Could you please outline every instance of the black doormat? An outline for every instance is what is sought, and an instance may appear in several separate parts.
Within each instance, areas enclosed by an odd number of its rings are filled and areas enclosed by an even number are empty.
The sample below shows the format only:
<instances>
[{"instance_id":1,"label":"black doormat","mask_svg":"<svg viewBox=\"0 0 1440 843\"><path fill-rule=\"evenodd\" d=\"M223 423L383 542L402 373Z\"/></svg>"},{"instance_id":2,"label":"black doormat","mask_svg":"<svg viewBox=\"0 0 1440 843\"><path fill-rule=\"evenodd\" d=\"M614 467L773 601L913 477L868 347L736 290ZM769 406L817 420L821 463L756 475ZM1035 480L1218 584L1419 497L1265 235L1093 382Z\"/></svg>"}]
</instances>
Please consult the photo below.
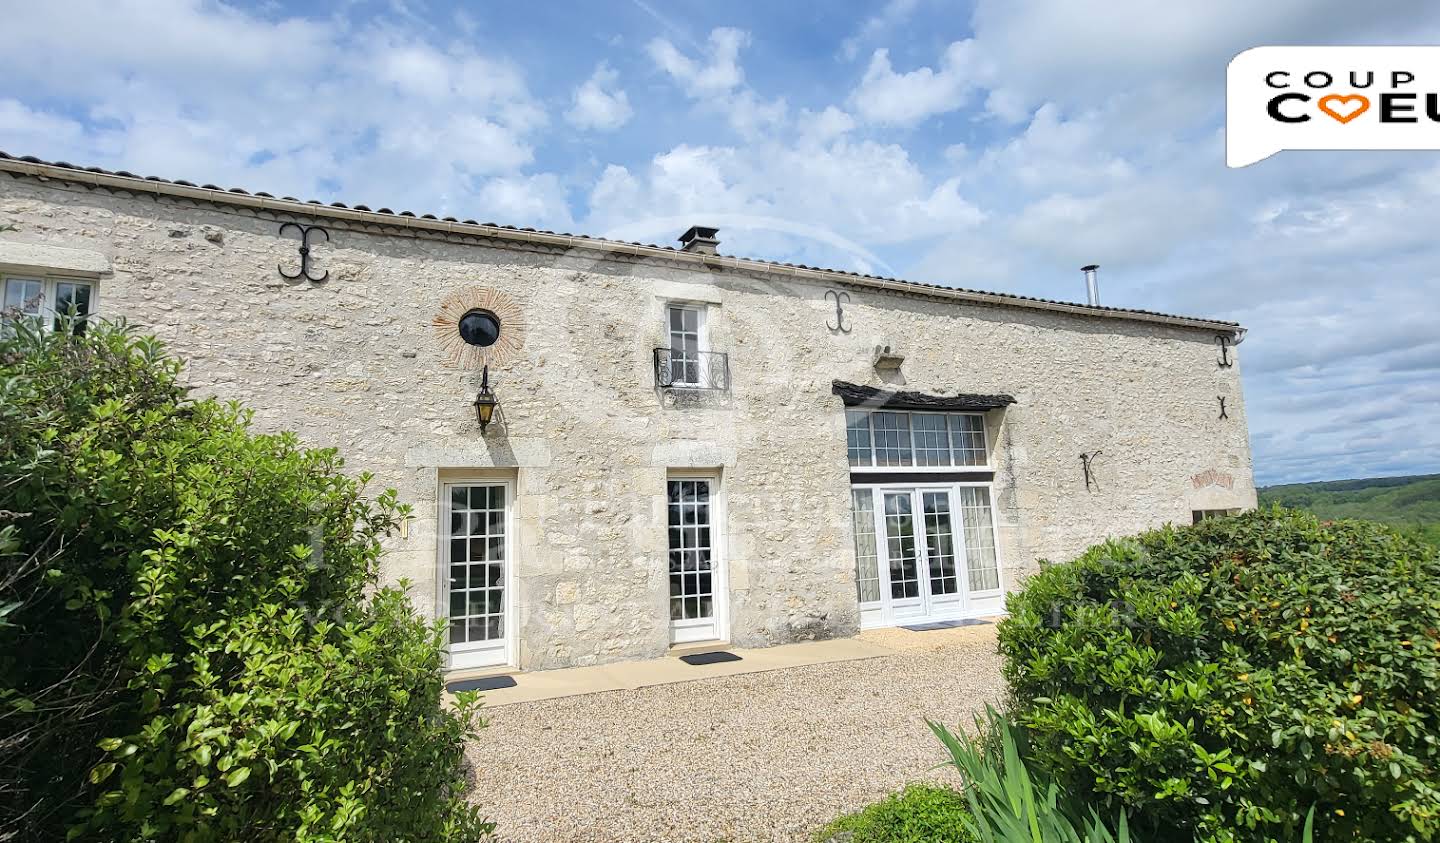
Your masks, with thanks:
<instances>
[{"instance_id":1,"label":"black doormat","mask_svg":"<svg viewBox=\"0 0 1440 843\"><path fill-rule=\"evenodd\" d=\"M497 676L475 679L455 681L447 684L445 689L452 693L476 690L484 691L504 688L515 687L517 684L514 678L509 676Z\"/></svg>"},{"instance_id":2,"label":"black doormat","mask_svg":"<svg viewBox=\"0 0 1440 843\"><path fill-rule=\"evenodd\" d=\"M726 662L741 661L741 657L733 653L724 651L714 651L712 652L698 653L681 656L680 660L688 664L698 666Z\"/></svg>"},{"instance_id":3,"label":"black doormat","mask_svg":"<svg viewBox=\"0 0 1440 843\"><path fill-rule=\"evenodd\" d=\"M911 631L926 631L955 628L963 626L980 625L990 624L989 621L977 619L964 619L903 626L900 628Z\"/></svg>"}]
</instances>

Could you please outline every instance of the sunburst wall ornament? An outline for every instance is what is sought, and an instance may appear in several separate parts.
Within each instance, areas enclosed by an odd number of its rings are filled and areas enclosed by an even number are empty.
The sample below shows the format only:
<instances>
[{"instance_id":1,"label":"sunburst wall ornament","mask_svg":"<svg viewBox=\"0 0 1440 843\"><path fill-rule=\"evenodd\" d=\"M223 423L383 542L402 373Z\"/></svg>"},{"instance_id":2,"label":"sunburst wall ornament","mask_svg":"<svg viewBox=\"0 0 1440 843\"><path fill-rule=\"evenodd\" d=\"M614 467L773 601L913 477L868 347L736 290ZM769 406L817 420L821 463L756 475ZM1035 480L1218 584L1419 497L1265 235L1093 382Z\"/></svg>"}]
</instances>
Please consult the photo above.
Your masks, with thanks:
<instances>
[{"instance_id":1,"label":"sunburst wall ornament","mask_svg":"<svg viewBox=\"0 0 1440 843\"><path fill-rule=\"evenodd\" d=\"M454 291L446 295L432 321L432 326L448 366L474 368L502 364L512 358L523 346L526 328L522 310L509 296L492 288L472 286Z\"/></svg>"}]
</instances>

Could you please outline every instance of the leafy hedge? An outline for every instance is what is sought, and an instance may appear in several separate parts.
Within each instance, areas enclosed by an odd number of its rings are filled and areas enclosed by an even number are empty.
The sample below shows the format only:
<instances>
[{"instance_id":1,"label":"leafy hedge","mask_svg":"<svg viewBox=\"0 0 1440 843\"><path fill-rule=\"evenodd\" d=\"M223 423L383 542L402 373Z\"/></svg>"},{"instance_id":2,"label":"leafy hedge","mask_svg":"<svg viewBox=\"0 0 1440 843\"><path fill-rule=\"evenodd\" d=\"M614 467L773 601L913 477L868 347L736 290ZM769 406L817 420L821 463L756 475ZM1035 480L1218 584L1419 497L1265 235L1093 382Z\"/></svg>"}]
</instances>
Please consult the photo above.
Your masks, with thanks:
<instances>
[{"instance_id":1,"label":"leafy hedge","mask_svg":"<svg viewBox=\"0 0 1440 843\"><path fill-rule=\"evenodd\" d=\"M998 629L1012 695L1008 713L1028 731L1034 757L1076 795L1127 809L1139 836L1149 839L1294 840L1311 805L1316 806L1317 840L1435 840L1440 828L1440 553L1383 527L1361 522L1324 523L1300 512L1271 509L1098 545L1073 562L1045 567L1007 601L1010 616Z\"/></svg>"},{"instance_id":2,"label":"leafy hedge","mask_svg":"<svg viewBox=\"0 0 1440 843\"><path fill-rule=\"evenodd\" d=\"M81 337L10 324L0 338L0 757L0 831L49 840L66 835L115 840L473 840L489 831L463 799L463 742L481 723L471 698L452 710L441 709L440 630L414 616L402 592L377 586L380 540L401 514L393 491L368 500L334 451L303 449L292 435L256 435L246 411L211 400L190 400L179 380L180 366L156 340L100 324Z\"/></svg>"},{"instance_id":3,"label":"leafy hedge","mask_svg":"<svg viewBox=\"0 0 1440 843\"><path fill-rule=\"evenodd\" d=\"M916 783L854 813L840 817L818 831L814 836L816 843L975 843L976 839L965 826L970 812L965 796L947 787Z\"/></svg>"}]
</instances>

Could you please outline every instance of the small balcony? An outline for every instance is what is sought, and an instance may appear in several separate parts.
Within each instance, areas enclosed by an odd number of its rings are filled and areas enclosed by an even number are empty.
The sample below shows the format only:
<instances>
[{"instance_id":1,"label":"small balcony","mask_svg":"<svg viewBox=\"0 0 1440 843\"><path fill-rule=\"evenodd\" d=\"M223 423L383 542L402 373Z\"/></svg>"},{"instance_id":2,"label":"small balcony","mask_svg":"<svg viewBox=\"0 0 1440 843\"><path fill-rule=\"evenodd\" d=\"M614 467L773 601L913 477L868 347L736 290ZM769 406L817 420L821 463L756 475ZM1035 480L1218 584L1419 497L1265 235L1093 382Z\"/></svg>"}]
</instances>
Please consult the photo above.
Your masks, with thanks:
<instances>
[{"instance_id":1,"label":"small balcony","mask_svg":"<svg viewBox=\"0 0 1440 843\"><path fill-rule=\"evenodd\" d=\"M719 352L703 352L664 348L654 348L654 367L657 387L668 390L728 391L730 387L730 376L728 362L728 354Z\"/></svg>"}]
</instances>

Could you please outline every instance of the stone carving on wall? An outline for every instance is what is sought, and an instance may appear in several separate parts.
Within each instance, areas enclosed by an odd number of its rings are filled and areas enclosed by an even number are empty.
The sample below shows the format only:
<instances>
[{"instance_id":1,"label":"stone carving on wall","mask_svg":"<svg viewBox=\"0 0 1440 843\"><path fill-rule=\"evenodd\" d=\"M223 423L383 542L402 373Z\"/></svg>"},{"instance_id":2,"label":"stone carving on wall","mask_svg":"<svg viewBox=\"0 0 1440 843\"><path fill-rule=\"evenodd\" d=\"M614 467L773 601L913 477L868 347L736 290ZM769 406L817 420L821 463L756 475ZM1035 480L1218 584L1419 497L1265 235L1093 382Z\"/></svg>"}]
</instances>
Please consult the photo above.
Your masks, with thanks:
<instances>
[{"instance_id":1,"label":"stone carving on wall","mask_svg":"<svg viewBox=\"0 0 1440 843\"><path fill-rule=\"evenodd\" d=\"M1208 486L1215 486L1233 490L1234 486L1234 479L1233 475L1211 468L1192 476L1191 480L1195 488L1199 489Z\"/></svg>"},{"instance_id":2,"label":"stone carving on wall","mask_svg":"<svg viewBox=\"0 0 1440 843\"><path fill-rule=\"evenodd\" d=\"M484 366L498 366L513 358L523 346L527 328L522 309L508 295L492 288L477 285L454 290L442 299L439 310L432 319L432 326L447 366L478 369ZM479 346L468 343L461 336L459 328L461 318L473 311L480 311L492 315L499 324L498 337L492 345Z\"/></svg>"}]
</instances>

